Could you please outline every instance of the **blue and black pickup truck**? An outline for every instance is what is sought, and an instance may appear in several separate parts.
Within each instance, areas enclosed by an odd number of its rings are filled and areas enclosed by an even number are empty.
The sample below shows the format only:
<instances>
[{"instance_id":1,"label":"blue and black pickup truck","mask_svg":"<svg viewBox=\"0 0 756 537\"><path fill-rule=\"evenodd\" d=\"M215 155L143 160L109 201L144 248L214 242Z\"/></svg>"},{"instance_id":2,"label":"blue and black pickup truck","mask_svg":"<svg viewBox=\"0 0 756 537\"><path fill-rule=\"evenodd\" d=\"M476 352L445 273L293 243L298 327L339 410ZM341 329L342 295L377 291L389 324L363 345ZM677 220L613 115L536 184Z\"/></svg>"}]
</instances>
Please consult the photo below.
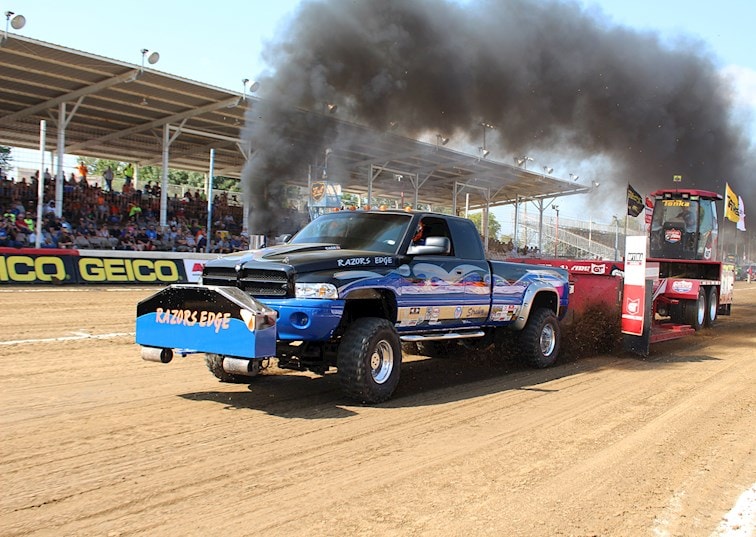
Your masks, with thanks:
<instances>
[{"instance_id":1,"label":"blue and black pickup truck","mask_svg":"<svg viewBox=\"0 0 756 537\"><path fill-rule=\"evenodd\" d=\"M453 344L463 342L468 346L491 347L505 332L514 332L518 355L532 367L547 367L555 362L560 348L560 320L568 310L569 288L567 271L559 268L488 260L475 224L464 218L427 212L381 211L339 211L316 218L284 244L262 249L228 254L207 262L199 284L173 285L137 304L136 337L145 360L168 363L175 354L205 353L205 362L212 373L224 382L249 382L276 358L278 367L324 373L335 366L345 396L364 403L378 403L389 399L399 383L403 342L415 342L421 353L432 356L456 352Z\"/></svg>"}]
</instances>

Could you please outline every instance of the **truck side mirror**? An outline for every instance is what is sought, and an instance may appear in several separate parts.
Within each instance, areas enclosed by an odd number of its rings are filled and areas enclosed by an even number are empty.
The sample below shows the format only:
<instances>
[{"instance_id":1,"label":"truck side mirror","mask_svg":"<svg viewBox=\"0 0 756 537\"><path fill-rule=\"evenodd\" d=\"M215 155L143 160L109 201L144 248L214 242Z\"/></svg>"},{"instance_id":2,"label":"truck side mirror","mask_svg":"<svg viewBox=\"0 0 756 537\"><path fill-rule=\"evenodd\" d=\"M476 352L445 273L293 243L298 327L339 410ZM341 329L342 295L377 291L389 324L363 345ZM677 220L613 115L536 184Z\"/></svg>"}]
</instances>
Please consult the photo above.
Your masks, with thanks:
<instances>
[{"instance_id":1,"label":"truck side mirror","mask_svg":"<svg viewBox=\"0 0 756 537\"><path fill-rule=\"evenodd\" d=\"M425 244L410 245L407 252L408 255L449 255L451 251L451 240L447 237L427 237L425 240Z\"/></svg>"}]
</instances>

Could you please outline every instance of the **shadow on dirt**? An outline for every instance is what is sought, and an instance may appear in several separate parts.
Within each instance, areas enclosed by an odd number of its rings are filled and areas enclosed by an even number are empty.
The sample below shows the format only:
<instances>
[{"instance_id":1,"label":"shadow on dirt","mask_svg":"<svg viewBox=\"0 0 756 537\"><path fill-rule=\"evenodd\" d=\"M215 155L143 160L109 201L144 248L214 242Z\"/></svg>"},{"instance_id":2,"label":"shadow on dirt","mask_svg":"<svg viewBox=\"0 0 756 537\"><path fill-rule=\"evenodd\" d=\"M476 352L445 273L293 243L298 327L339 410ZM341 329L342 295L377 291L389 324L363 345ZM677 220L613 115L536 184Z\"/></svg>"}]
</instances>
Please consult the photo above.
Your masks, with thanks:
<instances>
[{"instance_id":1,"label":"shadow on dirt","mask_svg":"<svg viewBox=\"0 0 756 537\"><path fill-rule=\"evenodd\" d=\"M533 370L508 360L492 363L488 360L432 359L412 355L403 363L401 381L391 400L372 407L381 408L396 408L430 406L480 397L511 390L522 390L547 394L557 390L539 387L553 380L611 366L618 358L606 357L569 362L547 369ZM279 417L309 419L335 419L351 417L359 413L364 406L344 398L340 393L338 376L334 371L322 377L305 373L262 375L249 385L239 385L240 391L212 390L182 394L183 398L194 401L213 401L229 409L262 411Z\"/></svg>"},{"instance_id":2,"label":"shadow on dirt","mask_svg":"<svg viewBox=\"0 0 756 537\"><path fill-rule=\"evenodd\" d=\"M729 343L751 350L754 342L752 317L739 310L737 315L722 320L714 330L706 329L686 338L654 344L648 357L640 357L620 350L618 323L607 311L594 310L581 324L565 330L562 356L556 366L539 370L530 369L520 364L513 346L504 346L495 350L454 352L453 357L431 359L415 355L406 349L400 383L391 400L373 407L382 408L429 407L481 397L501 392L519 390L533 392L546 396L556 390L542 386L554 380L607 369L646 369L669 368L681 363L694 363L722 359L706 354L706 346L725 340ZM264 374L249 385L238 385L239 390L231 391L234 385L223 385L224 389L182 394L186 400L212 401L234 410L255 410L286 418L315 419L335 419L346 418L363 413L364 406L346 399L341 395L338 376L335 371L322 376L312 374L277 370L272 374Z\"/></svg>"}]
</instances>

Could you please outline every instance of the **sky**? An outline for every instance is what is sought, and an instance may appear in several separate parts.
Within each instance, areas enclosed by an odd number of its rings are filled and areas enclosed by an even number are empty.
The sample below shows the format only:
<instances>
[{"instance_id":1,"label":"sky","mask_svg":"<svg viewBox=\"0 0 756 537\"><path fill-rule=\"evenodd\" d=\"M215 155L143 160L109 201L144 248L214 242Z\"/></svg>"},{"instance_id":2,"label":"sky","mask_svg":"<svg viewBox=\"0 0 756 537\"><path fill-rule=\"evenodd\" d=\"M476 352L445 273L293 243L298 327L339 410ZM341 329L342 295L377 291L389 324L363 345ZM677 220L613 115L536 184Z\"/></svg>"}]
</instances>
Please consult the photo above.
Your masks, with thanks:
<instances>
[{"instance_id":1,"label":"sky","mask_svg":"<svg viewBox=\"0 0 756 537\"><path fill-rule=\"evenodd\" d=\"M159 52L160 59L153 69L234 91L241 91L243 78L254 80L267 71L264 53L267 44L296 12L303 0L253 0L239 1L217 0L211 4L171 0L115 2L73 0L63 3L56 0L3 1L3 10L23 14L28 22L17 34L139 65L144 48ZM723 74L736 80L738 109L752 125L751 148L756 147L756 38L751 27L756 17L756 3L752 0L721 0L717 2L691 2L687 0L575 0L576 4L605 19L608 24L626 26L634 30L656 34L669 43L693 39L691 46L698 51L711 53Z\"/></svg>"},{"instance_id":2,"label":"sky","mask_svg":"<svg viewBox=\"0 0 756 537\"><path fill-rule=\"evenodd\" d=\"M232 90L240 88L243 77L253 79L266 69L262 54L266 42L273 38L279 25L293 14L302 0L253 0L239 1L217 0L210 4L172 0L115 2L73 0L63 3L56 0L38 0L5 1L2 8L25 15L27 24L18 34L128 62L140 63L142 48L158 51L162 58L154 67L158 70ZM687 0L584 0L578 3L591 10L601 10L609 21L636 29L657 32L670 41L682 36L698 38L719 58L722 66L741 70L744 77L756 78L756 37L753 33L753 23L756 19L756 3L751 0L722 0L718 2L691 2ZM756 88L752 87L752 100L756 108Z\"/></svg>"}]
</instances>

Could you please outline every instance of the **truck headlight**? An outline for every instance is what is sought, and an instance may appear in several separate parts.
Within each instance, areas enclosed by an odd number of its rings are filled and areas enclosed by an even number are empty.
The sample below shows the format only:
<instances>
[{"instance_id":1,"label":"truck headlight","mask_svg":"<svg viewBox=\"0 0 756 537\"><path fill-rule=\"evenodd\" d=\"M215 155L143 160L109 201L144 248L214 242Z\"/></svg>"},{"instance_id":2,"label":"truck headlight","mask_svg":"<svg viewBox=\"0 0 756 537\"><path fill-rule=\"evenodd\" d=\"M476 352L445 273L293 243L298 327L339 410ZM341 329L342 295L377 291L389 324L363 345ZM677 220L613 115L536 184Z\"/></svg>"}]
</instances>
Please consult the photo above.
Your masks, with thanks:
<instances>
[{"instance_id":1,"label":"truck headlight","mask_svg":"<svg viewBox=\"0 0 756 537\"><path fill-rule=\"evenodd\" d=\"M338 299L338 292L335 286L331 284L321 283L295 283L295 294L296 298L305 299Z\"/></svg>"}]
</instances>

